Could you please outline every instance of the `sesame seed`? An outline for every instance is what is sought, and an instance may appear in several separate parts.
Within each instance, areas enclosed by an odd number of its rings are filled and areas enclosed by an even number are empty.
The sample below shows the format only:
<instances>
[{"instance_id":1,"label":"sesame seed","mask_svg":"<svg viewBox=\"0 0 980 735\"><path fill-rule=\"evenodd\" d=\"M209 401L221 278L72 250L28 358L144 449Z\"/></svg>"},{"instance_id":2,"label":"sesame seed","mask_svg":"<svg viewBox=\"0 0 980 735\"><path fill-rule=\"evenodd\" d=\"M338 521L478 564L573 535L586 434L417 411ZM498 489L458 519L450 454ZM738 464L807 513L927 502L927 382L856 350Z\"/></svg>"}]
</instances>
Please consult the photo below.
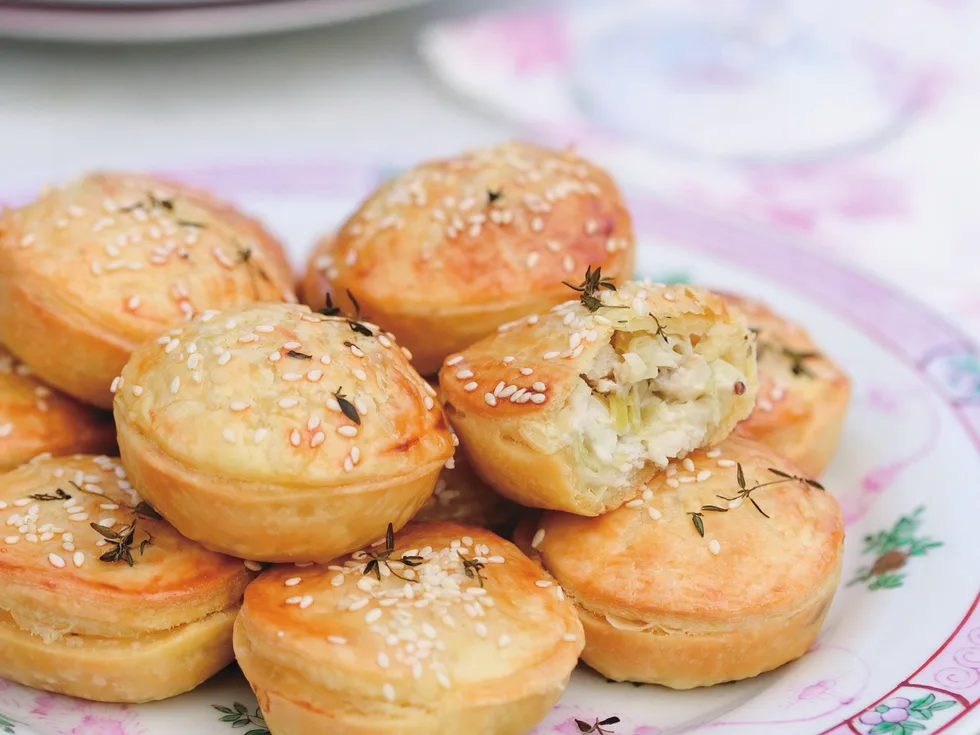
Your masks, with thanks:
<instances>
[{"instance_id":1,"label":"sesame seed","mask_svg":"<svg viewBox=\"0 0 980 735\"><path fill-rule=\"evenodd\" d=\"M170 385L170 393L175 394L180 390L180 377L178 376L173 379Z\"/></svg>"},{"instance_id":2,"label":"sesame seed","mask_svg":"<svg viewBox=\"0 0 980 735\"><path fill-rule=\"evenodd\" d=\"M301 436L299 430L293 429L290 435L290 442L294 447L298 447L301 442Z\"/></svg>"},{"instance_id":3,"label":"sesame seed","mask_svg":"<svg viewBox=\"0 0 980 735\"><path fill-rule=\"evenodd\" d=\"M508 364L513 362L517 359L513 356L508 355L501 359L504 364Z\"/></svg>"},{"instance_id":4,"label":"sesame seed","mask_svg":"<svg viewBox=\"0 0 980 735\"><path fill-rule=\"evenodd\" d=\"M715 448L706 452L705 456L708 458L717 458L721 456L722 452L720 449Z\"/></svg>"},{"instance_id":5,"label":"sesame seed","mask_svg":"<svg viewBox=\"0 0 980 735\"><path fill-rule=\"evenodd\" d=\"M475 375L471 370L467 369L463 369L458 371L455 376L457 379L464 380L471 378Z\"/></svg>"},{"instance_id":6,"label":"sesame seed","mask_svg":"<svg viewBox=\"0 0 980 735\"><path fill-rule=\"evenodd\" d=\"M640 498L638 498L625 503L626 507L633 508L641 507L644 501Z\"/></svg>"},{"instance_id":7,"label":"sesame seed","mask_svg":"<svg viewBox=\"0 0 980 735\"><path fill-rule=\"evenodd\" d=\"M310 431L315 431L321 423L321 419L317 416L311 416L307 423L307 429Z\"/></svg>"},{"instance_id":8,"label":"sesame seed","mask_svg":"<svg viewBox=\"0 0 980 735\"><path fill-rule=\"evenodd\" d=\"M365 616L365 622L369 624L376 622L380 618L382 614L382 610L379 608L374 608L368 612Z\"/></svg>"},{"instance_id":9,"label":"sesame seed","mask_svg":"<svg viewBox=\"0 0 980 735\"><path fill-rule=\"evenodd\" d=\"M737 464L735 461L728 459L721 459L717 461L717 466L726 468L735 466Z\"/></svg>"},{"instance_id":10,"label":"sesame seed","mask_svg":"<svg viewBox=\"0 0 980 735\"><path fill-rule=\"evenodd\" d=\"M253 443L256 445L260 444L266 437L269 431L265 428L260 428L255 431L253 437Z\"/></svg>"},{"instance_id":11,"label":"sesame seed","mask_svg":"<svg viewBox=\"0 0 980 735\"><path fill-rule=\"evenodd\" d=\"M170 354L178 348L180 344L179 340L172 338L166 345L165 350L164 350L166 354Z\"/></svg>"},{"instance_id":12,"label":"sesame seed","mask_svg":"<svg viewBox=\"0 0 980 735\"><path fill-rule=\"evenodd\" d=\"M4 540L5 543L9 545L16 544L20 540L20 536L7 536Z\"/></svg>"},{"instance_id":13,"label":"sesame seed","mask_svg":"<svg viewBox=\"0 0 980 735\"><path fill-rule=\"evenodd\" d=\"M383 650L377 654L377 662L379 667L383 669L387 669L390 664L390 660L387 654Z\"/></svg>"},{"instance_id":14,"label":"sesame seed","mask_svg":"<svg viewBox=\"0 0 980 735\"><path fill-rule=\"evenodd\" d=\"M536 266L540 259L540 254L537 252L531 252L526 259L526 264L528 268L532 268Z\"/></svg>"},{"instance_id":15,"label":"sesame seed","mask_svg":"<svg viewBox=\"0 0 980 735\"><path fill-rule=\"evenodd\" d=\"M552 586L553 582L549 580L537 580L535 584L541 588L547 588Z\"/></svg>"},{"instance_id":16,"label":"sesame seed","mask_svg":"<svg viewBox=\"0 0 980 735\"><path fill-rule=\"evenodd\" d=\"M348 437L353 437L358 434L358 430L356 426L345 425L337 428L337 432L343 436Z\"/></svg>"},{"instance_id":17,"label":"sesame seed","mask_svg":"<svg viewBox=\"0 0 980 735\"><path fill-rule=\"evenodd\" d=\"M76 521L86 521L89 517L87 513L79 513L75 514L69 515L69 520Z\"/></svg>"},{"instance_id":18,"label":"sesame seed","mask_svg":"<svg viewBox=\"0 0 980 735\"><path fill-rule=\"evenodd\" d=\"M110 386L110 392L114 394L117 392L122 383L122 379L121 376L116 376L113 380Z\"/></svg>"},{"instance_id":19,"label":"sesame seed","mask_svg":"<svg viewBox=\"0 0 980 735\"><path fill-rule=\"evenodd\" d=\"M355 356L360 357L365 357L363 352L356 344L350 344L350 350Z\"/></svg>"},{"instance_id":20,"label":"sesame seed","mask_svg":"<svg viewBox=\"0 0 980 735\"><path fill-rule=\"evenodd\" d=\"M647 511L650 518L654 520L659 520L662 516L661 512L657 509L652 507L648 507Z\"/></svg>"},{"instance_id":21,"label":"sesame seed","mask_svg":"<svg viewBox=\"0 0 980 735\"><path fill-rule=\"evenodd\" d=\"M672 488L678 488L680 484L676 478L670 477L665 481L668 486Z\"/></svg>"},{"instance_id":22,"label":"sesame seed","mask_svg":"<svg viewBox=\"0 0 980 735\"><path fill-rule=\"evenodd\" d=\"M683 468L689 472L694 472L695 466L691 458L688 457L683 460L682 464Z\"/></svg>"},{"instance_id":23,"label":"sesame seed","mask_svg":"<svg viewBox=\"0 0 980 735\"><path fill-rule=\"evenodd\" d=\"M395 698L395 689L391 684L386 682L382 688L382 692L386 700L390 702L393 702Z\"/></svg>"},{"instance_id":24,"label":"sesame seed","mask_svg":"<svg viewBox=\"0 0 980 735\"><path fill-rule=\"evenodd\" d=\"M249 405L246 401L233 401L229 406L230 410L236 412L240 412L248 409Z\"/></svg>"},{"instance_id":25,"label":"sesame seed","mask_svg":"<svg viewBox=\"0 0 980 735\"><path fill-rule=\"evenodd\" d=\"M527 376L531 375L534 372L532 368L525 367L521 367L520 370L521 374Z\"/></svg>"},{"instance_id":26,"label":"sesame seed","mask_svg":"<svg viewBox=\"0 0 980 735\"><path fill-rule=\"evenodd\" d=\"M434 400L429 396L424 396L423 401L424 406L428 410L432 410L434 406Z\"/></svg>"},{"instance_id":27,"label":"sesame seed","mask_svg":"<svg viewBox=\"0 0 980 735\"><path fill-rule=\"evenodd\" d=\"M295 596L286 599L284 604L291 605L298 605L302 602L303 598L302 596Z\"/></svg>"},{"instance_id":28,"label":"sesame seed","mask_svg":"<svg viewBox=\"0 0 980 735\"><path fill-rule=\"evenodd\" d=\"M76 568L80 567L84 564L85 558L84 552L80 551L74 551L72 558L73 563Z\"/></svg>"},{"instance_id":29,"label":"sesame seed","mask_svg":"<svg viewBox=\"0 0 980 735\"><path fill-rule=\"evenodd\" d=\"M454 355L446 360L446 365L450 367L454 366L463 360L463 355Z\"/></svg>"},{"instance_id":30,"label":"sesame seed","mask_svg":"<svg viewBox=\"0 0 980 735\"><path fill-rule=\"evenodd\" d=\"M289 372L281 375L282 380L289 382L295 382L303 379L303 375L299 373Z\"/></svg>"},{"instance_id":31,"label":"sesame seed","mask_svg":"<svg viewBox=\"0 0 980 735\"><path fill-rule=\"evenodd\" d=\"M328 398L325 404L329 409L336 412L340 412L340 407L339 403L335 398L331 397L332 398Z\"/></svg>"},{"instance_id":32,"label":"sesame seed","mask_svg":"<svg viewBox=\"0 0 980 735\"><path fill-rule=\"evenodd\" d=\"M299 577L293 577L288 579L284 583L286 587L292 587L297 585L303 580Z\"/></svg>"},{"instance_id":33,"label":"sesame seed","mask_svg":"<svg viewBox=\"0 0 980 735\"><path fill-rule=\"evenodd\" d=\"M336 575L330 580L330 584L335 587L344 585L345 578L344 574L341 573Z\"/></svg>"},{"instance_id":34,"label":"sesame seed","mask_svg":"<svg viewBox=\"0 0 980 735\"><path fill-rule=\"evenodd\" d=\"M305 609L311 606L313 602L313 598L307 595L302 598L298 605L300 609Z\"/></svg>"},{"instance_id":35,"label":"sesame seed","mask_svg":"<svg viewBox=\"0 0 980 735\"><path fill-rule=\"evenodd\" d=\"M262 563L250 560L245 560L243 563L246 568L250 570L255 572L262 571Z\"/></svg>"},{"instance_id":36,"label":"sesame seed","mask_svg":"<svg viewBox=\"0 0 980 735\"><path fill-rule=\"evenodd\" d=\"M278 404L280 408L287 409L295 407L299 405L299 400L295 398L289 397L285 397L279 400Z\"/></svg>"},{"instance_id":37,"label":"sesame seed","mask_svg":"<svg viewBox=\"0 0 980 735\"><path fill-rule=\"evenodd\" d=\"M471 392L475 390L479 385L474 381L470 381L463 386L464 391Z\"/></svg>"},{"instance_id":38,"label":"sesame seed","mask_svg":"<svg viewBox=\"0 0 980 735\"><path fill-rule=\"evenodd\" d=\"M325 365L329 365L331 363L331 359L329 355L330 354L325 354L320 358L320 362Z\"/></svg>"},{"instance_id":39,"label":"sesame seed","mask_svg":"<svg viewBox=\"0 0 980 735\"><path fill-rule=\"evenodd\" d=\"M484 397L487 404L491 406L496 406L497 402L496 398L493 394L488 392Z\"/></svg>"},{"instance_id":40,"label":"sesame seed","mask_svg":"<svg viewBox=\"0 0 980 735\"><path fill-rule=\"evenodd\" d=\"M290 350L297 350L302 346L300 342L295 341L286 342L283 346L283 349Z\"/></svg>"},{"instance_id":41,"label":"sesame seed","mask_svg":"<svg viewBox=\"0 0 980 735\"><path fill-rule=\"evenodd\" d=\"M728 509L735 509L740 507L744 499L740 497L736 497L728 502Z\"/></svg>"},{"instance_id":42,"label":"sesame seed","mask_svg":"<svg viewBox=\"0 0 980 735\"><path fill-rule=\"evenodd\" d=\"M51 565L57 568L64 568L66 564L62 557L54 553L50 553L48 556L48 560Z\"/></svg>"},{"instance_id":43,"label":"sesame seed","mask_svg":"<svg viewBox=\"0 0 980 735\"><path fill-rule=\"evenodd\" d=\"M536 404L540 404L546 402L547 396L540 393L530 394L530 401Z\"/></svg>"},{"instance_id":44,"label":"sesame seed","mask_svg":"<svg viewBox=\"0 0 980 735\"><path fill-rule=\"evenodd\" d=\"M543 359L548 360L556 358L560 355L560 351L550 351L543 354Z\"/></svg>"},{"instance_id":45,"label":"sesame seed","mask_svg":"<svg viewBox=\"0 0 980 735\"><path fill-rule=\"evenodd\" d=\"M231 353L225 350L218 358L217 363L222 366L227 364L231 358Z\"/></svg>"},{"instance_id":46,"label":"sesame seed","mask_svg":"<svg viewBox=\"0 0 980 735\"><path fill-rule=\"evenodd\" d=\"M318 430L311 439L310 447L315 448L323 444L326 438L324 432Z\"/></svg>"},{"instance_id":47,"label":"sesame seed","mask_svg":"<svg viewBox=\"0 0 980 735\"><path fill-rule=\"evenodd\" d=\"M712 474L710 470L702 470L697 474L696 479L698 483L703 482L710 478Z\"/></svg>"},{"instance_id":48,"label":"sesame seed","mask_svg":"<svg viewBox=\"0 0 980 735\"><path fill-rule=\"evenodd\" d=\"M319 381L322 377L323 373L321 370L313 370L308 372L306 376L307 380L311 382L315 382Z\"/></svg>"},{"instance_id":49,"label":"sesame seed","mask_svg":"<svg viewBox=\"0 0 980 735\"><path fill-rule=\"evenodd\" d=\"M364 414L368 414L368 407L365 401L359 396L354 398L353 402L355 406L359 413Z\"/></svg>"},{"instance_id":50,"label":"sesame seed","mask_svg":"<svg viewBox=\"0 0 980 735\"><path fill-rule=\"evenodd\" d=\"M229 428L222 429L222 436L227 442L231 444L236 444L237 440L236 436L233 430Z\"/></svg>"},{"instance_id":51,"label":"sesame seed","mask_svg":"<svg viewBox=\"0 0 980 735\"><path fill-rule=\"evenodd\" d=\"M716 539L712 539L708 545L709 550L712 554L716 555L720 552L721 548L720 543Z\"/></svg>"},{"instance_id":52,"label":"sesame seed","mask_svg":"<svg viewBox=\"0 0 980 735\"><path fill-rule=\"evenodd\" d=\"M346 645L347 641L344 637L333 635L327 636L327 641L337 645Z\"/></svg>"},{"instance_id":53,"label":"sesame seed","mask_svg":"<svg viewBox=\"0 0 980 735\"><path fill-rule=\"evenodd\" d=\"M532 386L533 390L540 393L546 391L547 386L541 381L536 381Z\"/></svg>"},{"instance_id":54,"label":"sesame seed","mask_svg":"<svg viewBox=\"0 0 980 735\"><path fill-rule=\"evenodd\" d=\"M282 358L281 354L278 350L273 352L269 355L268 359L273 362L278 362Z\"/></svg>"},{"instance_id":55,"label":"sesame seed","mask_svg":"<svg viewBox=\"0 0 980 735\"><path fill-rule=\"evenodd\" d=\"M546 533L546 529L540 528L542 529L538 529L533 538L531 544L531 548L536 549L541 544L545 537Z\"/></svg>"}]
</instances>

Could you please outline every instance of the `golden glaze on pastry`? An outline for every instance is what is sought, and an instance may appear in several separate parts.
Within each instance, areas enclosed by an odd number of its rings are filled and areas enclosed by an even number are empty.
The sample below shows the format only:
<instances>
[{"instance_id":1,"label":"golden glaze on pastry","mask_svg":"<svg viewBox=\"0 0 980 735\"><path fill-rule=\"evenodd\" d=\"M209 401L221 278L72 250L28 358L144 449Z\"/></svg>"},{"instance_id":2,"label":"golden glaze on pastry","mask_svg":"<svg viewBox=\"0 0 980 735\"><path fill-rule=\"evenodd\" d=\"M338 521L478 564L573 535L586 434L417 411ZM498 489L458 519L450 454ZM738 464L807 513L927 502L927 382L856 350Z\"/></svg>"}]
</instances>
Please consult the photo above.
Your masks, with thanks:
<instances>
[{"instance_id":1,"label":"golden glaze on pastry","mask_svg":"<svg viewBox=\"0 0 980 735\"><path fill-rule=\"evenodd\" d=\"M723 440L751 409L757 388L754 338L741 316L731 314L721 298L700 288L629 282L616 291L601 289L601 306L592 313L581 301L568 301L546 313L503 326L494 335L447 359L439 377L447 412L480 476L499 492L524 505L597 516L634 497L637 485L672 458Z\"/></svg>"},{"instance_id":2,"label":"golden glaze on pastry","mask_svg":"<svg viewBox=\"0 0 980 735\"><path fill-rule=\"evenodd\" d=\"M118 459L78 455L64 458L38 458L0 478L0 676L39 688L97 701L136 702L167 698L195 687L232 661L231 635L233 622L250 574L240 560L210 552L179 535L167 522L136 513L141 498L132 490ZM136 521L128 548L133 562L99 560L118 546L106 540L105 533L121 533ZM90 526L95 522L107 530L101 533Z\"/></svg>"},{"instance_id":3,"label":"golden glaze on pastry","mask_svg":"<svg viewBox=\"0 0 980 735\"><path fill-rule=\"evenodd\" d=\"M235 653L256 694L270 729L278 735L432 735L436 733L465 733L469 735L521 735L529 731L559 699L582 649L582 631L574 610L550 578L510 543L482 529L447 523L412 523L397 535L387 562L378 566L379 582L367 567L372 558L362 551L324 566L271 568L249 587L235 630ZM367 550L373 554L388 553L383 541ZM412 567L395 560L412 556Z\"/></svg>"},{"instance_id":4,"label":"golden glaze on pastry","mask_svg":"<svg viewBox=\"0 0 980 735\"><path fill-rule=\"evenodd\" d=\"M784 478L769 469L797 476L800 472L766 446L733 436L715 450L700 450L655 476L645 487L642 495L616 511L594 519L553 512L543 513L530 543L539 562L556 578L577 606L587 636L583 660L609 679L653 683L684 689L751 677L802 656L818 634L837 587L842 559L844 528L839 508L832 495L800 481ZM748 497L741 496L737 476L738 463L743 469ZM725 508L725 512L709 511L704 506ZM702 525L704 536L700 536L695 521ZM753 491L753 486L776 483Z\"/></svg>"},{"instance_id":5,"label":"golden glaze on pastry","mask_svg":"<svg viewBox=\"0 0 980 735\"><path fill-rule=\"evenodd\" d=\"M73 453L99 453L115 451L115 429L111 416L81 404L59 392L52 390L35 378L29 368L15 358L0 344L0 471L11 470L35 456L47 452L56 456Z\"/></svg>"},{"instance_id":6,"label":"golden glaze on pastry","mask_svg":"<svg viewBox=\"0 0 980 735\"><path fill-rule=\"evenodd\" d=\"M0 214L0 339L46 382L82 400L104 408L112 406L109 385L137 344L210 308L219 309L255 301L293 300L292 279L279 245L257 223L205 193L145 176L102 173L90 175L44 194L36 203Z\"/></svg>"},{"instance_id":7,"label":"golden glaze on pastry","mask_svg":"<svg viewBox=\"0 0 980 735\"><path fill-rule=\"evenodd\" d=\"M525 143L512 142L424 163L387 182L360 207L339 232L323 239L310 259L306 296L311 307L323 306L323 281L329 282L334 301L347 305L346 289L352 291L368 316L393 332L414 353L414 364L424 376L437 372L444 357L491 333L498 325L548 308L568 298L561 281L582 273L588 265L601 266L609 277L631 278L635 256L630 217L616 185L605 172L568 150L559 152Z\"/></svg>"},{"instance_id":8,"label":"golden glaze on pastry","mask_svg":"<svg viewBox=\"0 0 980 735\"><path fill-rule=\"evenodd\" d=\"M725 294L726 301L744 313L750 325L757 333L760 390L753 413L736 428L738 433L766 444L798 466L810 477L820 477L836 452L851 393L851 382L847 375L815 345L806 331L798 325L778 315L761 302L742 297Z\"/></svg>"},{"instance_id":9,"label":"golden glaze on pastry","mask_svg":"<svg viewBox=\"0 0 980 735\"><path fill-rule=\"evenodd\" d=\"M391 521L397 528L406 523L431 494L440 471L453 454L453 445L444 414L431 386L419 377L391 335L370 324L312 313L306 306L263 304L217 313L212 312L137 349L116 384L115 412L121 455L136 487L182 533L213 549L261 561L325 561L374 541Z\"/></svg>"}]
</instances>

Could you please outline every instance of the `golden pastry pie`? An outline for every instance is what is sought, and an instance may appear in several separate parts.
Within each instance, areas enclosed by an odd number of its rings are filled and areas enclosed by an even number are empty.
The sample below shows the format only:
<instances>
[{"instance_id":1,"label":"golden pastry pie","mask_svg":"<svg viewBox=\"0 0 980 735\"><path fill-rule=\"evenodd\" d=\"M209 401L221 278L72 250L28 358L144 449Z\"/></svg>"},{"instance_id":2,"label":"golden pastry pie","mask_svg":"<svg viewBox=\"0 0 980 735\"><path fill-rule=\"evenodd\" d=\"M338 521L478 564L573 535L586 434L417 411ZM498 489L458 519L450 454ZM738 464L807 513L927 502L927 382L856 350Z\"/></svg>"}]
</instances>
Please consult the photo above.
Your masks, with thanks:
<instances>
[{"instance_id":1,"label":"golden pastry pie","mask_svg":"<svg viewBox=\"0 0 980 735\"><path fill-rule=\"evenodd\" d=\"M525 534L523 542L575 603L587 635L582 659L604 676L617 681L648 682L683 690L751 677L802 656L816 638L837 588L842 561L844 528L840 510L834 498L766 446L734 435L715 450L699 450L650 479L640 496L614 512L595 518L552 512L543 513L529 542Z\"/></svg>"},{"instance_id":2,"label":"golden pastry pie","mask_svg":"<svg viewBox=\"0 0 980 735\"><path fill-rule=\"evenodd\" d=\"M181 536L142 501L132 489L118 460L102 456L77 455L63 458L38 458L0 478L0 676L26 685L86 699L109 702L143 702L171 697L192 689L233 661L232 628L250 573L240 560L210 552Z\"/></svg>"},{"instance_id":3,"label":"golden pastry pie","mask_svg":"<svg viewBox=\"0 0 980 735\"><path fill-rule=\"evenodd\" d=\"M111 407L110 384L136 345L203 312L258 301L293 300L292 280L279 245L256 223L213 197L189 188L145 176L99 172L43 194L34 204L0 213L0 339L45 382L102 409Z\"/></svg>"},{"instance_id":4,"label":"golden pastry pie","mask_svg":"<svg viewBox=\"0 0 980 735\"><path fill-rule=\"evenodd\" d=\"M523 735L542 719L562 694L582 648L582 627L559 587L513 545L485 530L448 523L412 523L397 535L327 565L300 567L285 565L272 568L249 587L235 630L235 654L257 697L270 729L278 735L427 735L455 733L470 735Z\"/></svg>"},{"instance_id":5,"label":"golden pastry pie","mask_svg":"<svg viewBox=\"0 0 980 735\"><path fill-rule=\"evenodd\" d=\"M46 452L57 456L72 453L106 453L115 451L115 428L110 415L81 404L65 395L51 389L35 378L29 368L15 358L0 344L0 471L11 470L35 456Z\"/></svg>"},{"instance_id":6,"label":"golden pastry pie","mask_svg":"<svg viewBox=\"0 0 980 735\"><path fill-rule=\"evenodd\" d=\"M430 496L440 471L453 454L452 437L433 388L417 374L391 335L354 317L326 316L292 304L262 304L217 313L213 311L138 348L116 382L115 414L121 457L136 487L179 531L209 548L258 561L325 561L376 540L390 521L397 528L406 523Z\"/></svg>"},{"instance_id":7,"label":"golden pastry pie","mask_svg":"<svg viewBox=\"0 0 980 735\"><path fill-rule=\"evenodd\" d=\"M742 311L757 334L760 389L753 414L739 425L737 432L766 444L791 461L809 476L820 477L836 452L851 393L851 380L823 351L819 350L802 327L776 314L767 305L755 300L725 294L728 303Z\"/></svg>"},{"instance_id":8,"label":"golden pastry pie","mask_svg":"<svg viewBox=\"0 0 980 735\"><path fill-rule=\"evenodd\" d=\"M602 267L609 277L631 278L635 256L630 217L616 185L604 171L568 150L560 152L525 143L511 142L449 158L423 163L383 184L336 233L323 239L311 257L304 295L312 307L323 306L323 283L328 283L334 301L349 305L347 291L352 292L370 318L390 330L413 352L415 365L424 376L437 372L445 357L492 332L498 325L548 308L568 297L561 282L583 272L587 266Z\"/></svg>"},{"instance_id":9,"label":"golden pastry pie","mask_svg":"<svg viewBox=\"0 0 980 735\"><path fill-rule=\"evenodd\" d=\"M447 412L480 476L498 491L524 505L593 516L613 509L635 496L638 484L671 460L702 446L718 443L751 411L757 388L754 338L742 316L731 313L721 298L700 288L630 282L614 291L597 270L587 274L581 299L566 302L547 313L502 326L496 334L447 359L439 377Z\"/></svg>"}]
</instances>

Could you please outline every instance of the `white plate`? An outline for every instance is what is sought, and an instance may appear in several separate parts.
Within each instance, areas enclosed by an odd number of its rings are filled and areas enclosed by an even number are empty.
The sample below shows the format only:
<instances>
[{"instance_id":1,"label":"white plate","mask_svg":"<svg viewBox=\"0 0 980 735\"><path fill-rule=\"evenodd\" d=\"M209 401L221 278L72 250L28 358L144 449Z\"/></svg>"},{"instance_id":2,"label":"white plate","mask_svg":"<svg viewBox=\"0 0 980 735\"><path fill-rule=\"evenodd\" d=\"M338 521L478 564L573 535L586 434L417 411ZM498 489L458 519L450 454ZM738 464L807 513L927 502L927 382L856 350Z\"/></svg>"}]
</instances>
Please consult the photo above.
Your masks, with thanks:
<instances>
[{"instance_id":1,"label":"white plate","mask_svg":"<svg viewBox=\"0 0 980 735\"><path fill-rule=\"evenodd\" d=\"M975 733L980 729L980 574L976 528L980 510L980 357L955 328L890 288L800 248L783 235L750 230L638 197L632 202L640 239L639 272L664 279L683 279L759 295L804 324L854 378L855 393L840 452L824 481L842 502L848 526L843 583L818 642L802 660L750 681L687 692L609 683L585 668L578 669L563 700L535 731L536 735L577 735L576 721L617 716L614 735L664 735L677 732L728 735ZM231 669L194 692L166 702L132 707L93 704L0 682L0 733L11 735L267 735L253 696L238 672ZM344 163L230 167L207 171L167 172L216 189L266 217L285 237L298 264L316 235L330 228L387 170ZM897 550L906 564L888 574L865 576L879 556Z\"/></svg>"},{"instance_id":2,"label":"white plate","mask_svg":"<svg viewBox=\"0 0 980 735\"><path fill-rule=\"evenodd\" d=\"M269 0L253 2L226 0L99 0L94 4L87 0L52 0L73 4L59 5L0 2L0 36L63 41L117 43L157 42L243 36L309 28L337 23L421 4L430 0ZM173 7L152 7L157 4Z\"/></svg>"}]
</instances>

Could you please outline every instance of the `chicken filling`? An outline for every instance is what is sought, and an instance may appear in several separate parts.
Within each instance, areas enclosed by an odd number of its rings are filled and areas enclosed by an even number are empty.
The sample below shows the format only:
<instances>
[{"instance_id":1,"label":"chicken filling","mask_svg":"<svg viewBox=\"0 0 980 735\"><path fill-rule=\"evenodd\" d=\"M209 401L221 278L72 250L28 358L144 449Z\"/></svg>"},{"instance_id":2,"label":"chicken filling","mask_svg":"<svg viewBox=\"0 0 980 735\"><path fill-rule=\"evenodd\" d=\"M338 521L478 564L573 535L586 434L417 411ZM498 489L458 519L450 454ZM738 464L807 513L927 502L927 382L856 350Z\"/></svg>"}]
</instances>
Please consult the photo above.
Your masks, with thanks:
<instances>
[{"instance_id":1,"label":"chicken filling","mask_svg":"<svg viewBox=\"0 0 980 735\"><path fill-rule=\"evenodd\" d=\"M570 397L563 413L568 419L564 440L577 455L577 465L587 485L598 490L623 487L636 480L637 473L652 465L663 469L670 461L698 448L731 410L738 383L746 384L746 376L732 364L731 345L740 345L739 327L729 324L714 325L703 335L666 335L657 324L639 320L627 331L616 331L609 344L600 351L590 370L580 376L580 384Z\"/></svg>"}]
</instances>

